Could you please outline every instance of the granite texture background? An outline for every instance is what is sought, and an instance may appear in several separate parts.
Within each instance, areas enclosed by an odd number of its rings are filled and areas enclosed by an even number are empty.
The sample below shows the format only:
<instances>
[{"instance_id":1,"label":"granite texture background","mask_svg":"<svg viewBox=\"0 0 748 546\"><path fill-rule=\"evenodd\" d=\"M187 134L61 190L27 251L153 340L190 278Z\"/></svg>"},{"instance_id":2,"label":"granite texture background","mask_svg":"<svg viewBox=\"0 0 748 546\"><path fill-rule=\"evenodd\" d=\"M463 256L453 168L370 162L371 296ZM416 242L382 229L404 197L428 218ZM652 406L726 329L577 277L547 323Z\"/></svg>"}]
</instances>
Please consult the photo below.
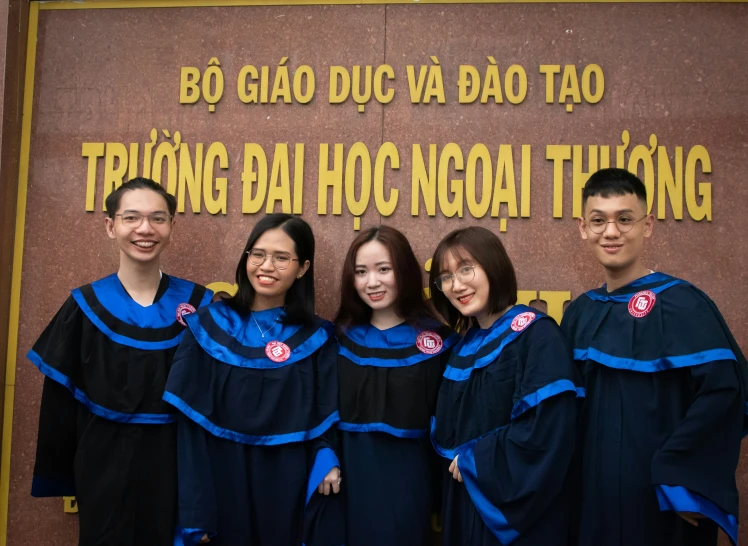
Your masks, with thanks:
<instances>
[{"instance_id":1,"label":"granite texture background","mask_svg":"<svg viewBox=\"0 0 748 546\"><path fill-rule=\"evenodd\" d=\"M748 200L748 109L744 100L748 89L748 4L565 4L370 6L328 6L80 10L40 12L22 285L22 301L13 430L8 544L41 546L77 543L76 517L63 513L60 499L31 499L30 492L42 376L23 356L73 288L113 272L118 264L117 251L105 236L101 208L103 161L99 159L96 212L85 212L87 162L81 155L82 142L146 143L151 129L178 131L193 151L195 143L223 142L229 151L228 214L214 216L189 212L179 216L170 248L163 254L164 271L200 282L233 281L235 265L256 217L241 214L243 142L263 144L270 160L275 142L306 144L303 216L313 227L317 241L316 269L318 314L331 319L337 308L341 259L354 236L353 219L344 204L342 216L317 215L318 144L365 142L373 156L381 142L392 141L400 151L400 170L386 172L386 187L399 189L399 203L394 215L382 219L371 200L361 226L387 222L407 234L421 263L425 263L441 237L453 229L476 224L500 231L495 218L447 217L411 216L411 146L456 142L466 157L472 144L485 143L494 157L499 144L513 144L519 193L519 145L532 144L531 218L510 219L502 238L517 268L520 290L571 290L573 298L602 282L603 273L585 249L571 215L571 167L566 166L563 219L552 218L553 164L544 158L546 144L610 145L613 162L623 129L630 132L632 145L646 144L652 132L672 154L676 146L705 145L711 157L712 173L696 178L712 184L713 222L658 220L645 257L648 267L690 280L712 295L743 348L748 348L748 307L746 301L748 246L742 239L742 219ZM236 75L244 64L275 66L286 55L291 67L310 64L316 75L316 96L310 104L243 105L236 96ZM471 63L483 74L487 55L495 56L502 74L511 63L524 66L528 76L528 96L521 105L457 104L458 65ZM359 114L353 101L331 106L327 99L329 65L372 65L391 64L396 72L394 101L385 107L373 101ZM575 64L579 67L597 62L605 70L605 95L598 105L578 105L570 115L562 105L545 103L545 77L537 71L540 64ZM179 105L180 66L206 67L210 57L218 57L225 75L225 93L213 114L205 104ZM412 105L409 100L405 65L430 64L429 55L437 56L444 72L447 104ZM746 453L736 476L742 493L748 492Z\"/></svg>"}]
</instances>

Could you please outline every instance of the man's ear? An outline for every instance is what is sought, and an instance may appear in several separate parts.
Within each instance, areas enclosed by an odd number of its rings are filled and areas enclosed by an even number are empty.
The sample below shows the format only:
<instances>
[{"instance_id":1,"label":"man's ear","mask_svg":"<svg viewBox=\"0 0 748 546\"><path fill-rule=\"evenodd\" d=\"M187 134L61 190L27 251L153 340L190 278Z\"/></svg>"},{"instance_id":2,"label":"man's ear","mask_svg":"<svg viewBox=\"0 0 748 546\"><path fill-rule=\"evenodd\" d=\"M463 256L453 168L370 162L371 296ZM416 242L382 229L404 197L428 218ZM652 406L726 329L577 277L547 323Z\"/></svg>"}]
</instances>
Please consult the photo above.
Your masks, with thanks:
<instances>
[{"instance_id":1,"label":"man's ear","mask_svg":"<svg viewBox=\"0 0 748 546\"><path fill-rule=\"evenodd\" d=\"M649 214L643 221L644 225L644 238L648 238L652 236L655 222L655 218L653 214Z\"/></svg>"},{"instance_id":2,"label":"man's ear","mask_svg":"<svg viewBox=\"0 0 748 546\"><path fill-rule=\"evenodd\" d=\"M583 218L579 217L578 219L577 217L577 223L578 227L581 237L584 241L588 239L588 235L586 229L586 224Z\"/></svg>"},{"instance_id":3,"label":"man's ear","mask_svg":"<svg viewBox=\"0 0 748 546\"><path fill-rule=\"evenodd\" d=\"M116 235L114 232L114 219L107 216L104 220L105 224L105 228L108 236L111 239L116 239Z\"/></svg>"}]
</instances>

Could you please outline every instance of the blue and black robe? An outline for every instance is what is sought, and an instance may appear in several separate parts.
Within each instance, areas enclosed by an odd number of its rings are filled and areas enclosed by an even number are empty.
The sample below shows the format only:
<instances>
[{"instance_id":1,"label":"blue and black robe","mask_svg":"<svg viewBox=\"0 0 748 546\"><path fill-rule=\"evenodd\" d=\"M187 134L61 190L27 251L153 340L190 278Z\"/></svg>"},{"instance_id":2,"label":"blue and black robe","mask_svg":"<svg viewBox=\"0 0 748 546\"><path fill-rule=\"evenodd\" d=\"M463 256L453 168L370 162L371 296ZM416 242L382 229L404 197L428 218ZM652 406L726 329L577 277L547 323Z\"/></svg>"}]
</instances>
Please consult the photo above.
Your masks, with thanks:
<instances>
[{"instance_id":1,"label":"blue and black robe","mask_svg":"<svg viewBox=\"0 0 748 546\"><path fill-rule=\"evenodd\" d=\"M131 299L115 274L74 290L27 356L45 376L41 405L36 457L32 486L33 496L77 496L81 546L172 546L177 522L176 429L174 409L161 399L177 346L185 333L183 315L209 303L212 293L203 287L175 277L163 275L152 306L143 307Z\"/></svg>"},{"instance_id":2,"label":"blue and black robe","mask_svg":"<svg viewBox=\"0 0 748 546\"><path fill-rule=\"evenodd\" d=\"M189 329L178 350L163 398L178 409L179 515L185 545L197 544L204 534L211 536L211 546L341 546L343 542L342 502L334 495L327 497L317 493L317 487L331 469L339 465L335 452L334 425L339 421L336 370L337 346L329 323L318 318L306 325L281 323L281 308L240 315L223 302L216 302L187 319Z\"/></svg>"},{"instance_id":3,"label":"blue and black robe","mask_svg":"<svg viewBox=\"0 0 748 546\"><path fill-rule=\"evenodd\" d=\"M735 544L737 540L738 494L735 477L745 420L746 361L714 303L701 291L685 281L660 273L652 273L610 293L603 287L580 296L569 306L561 325L574 347L574 358L583 375L587 394L583 414L582 499L580 521L580 546L636 546L715 545L720 526ZM696 528L678 516L678 512L700 513L703 517Z\"/></svg>"},{"instance_id":4,"label":"blue and black robe","mask_svg":"<svg viewBox=\"0 0 748 546\"><path fill-rule=\"evenodd\" d=\"M566 342L553 319L527 306L516 304L487 329L472 327L452 351L439 393L436 416L432 424L432 441L437 452L449 462L457 456L463 484L446 472L442 522L444 546L492 546L509 544L527 546L560 546L568 544L571 496L571 470L576 441L578 414L577 396L583 396Z\"/></svg>"},{"instance_id":5,"label":"blue and black robe","mask_svg":"<svg viewBox=\"0 0 748 546\"><path fill-rule=\"evenodd\" d=\"M347 519L346 546L426 546L431 539L431 513L438 513L438 493L442 476L437 470L438 462L429 440L429 422L435 410L437 394L448 356L459 337L447 327L429 318L417 327L404 323L385 330L380 330L371 325L354 326L343 331L339 337L338 364L341 421L338 425L342 450L343 487Z\"/></svg>"}]
</instances>

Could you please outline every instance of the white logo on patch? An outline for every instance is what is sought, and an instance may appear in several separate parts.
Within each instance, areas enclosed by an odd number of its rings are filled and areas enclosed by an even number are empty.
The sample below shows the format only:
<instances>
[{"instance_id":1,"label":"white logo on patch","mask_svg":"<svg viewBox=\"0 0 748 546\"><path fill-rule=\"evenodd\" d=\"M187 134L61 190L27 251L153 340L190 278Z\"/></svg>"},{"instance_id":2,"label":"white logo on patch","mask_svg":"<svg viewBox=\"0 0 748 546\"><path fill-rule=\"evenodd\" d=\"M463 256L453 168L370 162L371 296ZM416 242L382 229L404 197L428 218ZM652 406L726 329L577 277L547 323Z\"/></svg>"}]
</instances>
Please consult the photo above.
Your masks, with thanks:
<instances>
[{"instance_id":1,"label":"white logo on patch","mask_svg":"<svg viewBox=\"0 0 748 546\"><path fill-rule=\"evenodd\" d=\"M437 353L442 349L443 343L441 336L434 332L430 331L425 331L418 335L416 342L416 346L422 353L431 355Z\"/></svg>"},{"instance_id":2,"label":"white logo on patch","mask_svg":"<svg viewBox=\"0 0 748 546\"><path fill-rule=\"evenodd\" d=\"M655 293L649 290L641 291L633 295L629 301L628 308L630 314L636 318L641 318L647 315L651 311L654 306L656 301L656 297Z\"/></svg>"},{"instance_id":3,"label":"white logo on patch","mask_svg":"<svg viewBox=\"0 0 748 546\"><path fill-rule=\"evenodd\" d=\"M536 314L532 312L524 312L517 315L513 320L511 324L511 329L517 332L520 332L526 328L535 318Z\"/></svg>"}]
</instances>

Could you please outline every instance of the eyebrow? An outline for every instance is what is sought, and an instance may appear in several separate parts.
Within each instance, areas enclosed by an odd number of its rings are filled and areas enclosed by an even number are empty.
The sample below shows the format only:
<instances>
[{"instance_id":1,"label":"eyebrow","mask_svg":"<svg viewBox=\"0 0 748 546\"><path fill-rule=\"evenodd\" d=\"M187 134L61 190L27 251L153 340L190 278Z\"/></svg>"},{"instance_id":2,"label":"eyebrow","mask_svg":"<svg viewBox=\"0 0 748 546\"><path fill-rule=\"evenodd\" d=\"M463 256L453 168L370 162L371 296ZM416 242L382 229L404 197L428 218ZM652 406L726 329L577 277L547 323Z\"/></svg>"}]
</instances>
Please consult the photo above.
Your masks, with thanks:
<instances>
[{"instance_id":1,"label":"eyebrow","mask_svg":"<svg viewBox=\"0 0 748 546\"><path fill-rule=\"evenodd\" d=\"M635 212L631 209L623 209L619 210L613 212L619 214L621 213L630 212ZM605 214L605 211L603 211L598 209L594 209L589 212L591 213L596 213Z\"/></svg>"},{"instance_id":2,"label":"eyebrow","mask_svg":"<svg viewBox=\"0 0 748 546\"><path fill-rule=\"evenodd\" d=\"M379 261L381 262L377 262L373 265L377 266L384 265L391 265L391 262L389 261ZM355 266L353 267L359 268L363 268L368 267L364 264L355 264Z\"/></svg>"},{"instance_id":3,"label":"eyebrow","mask_svg":"<svg viewBox=\"0 0 748 546\"><path fill-rule=\"evenodd\" d=\"M143 214L142 212L136 209L127 209L122 212L123 213L136 213ZM166 213L166 211L161 209L157 210L156 210L148 214L159 213Z\"/></svg>"},{"instance_id":4,"label":"eyebrow","mask_svg":"<svg viewBox=\"0 0 748 546\"><path fill-rule=\"evenodd\" d=\"M474 260L465 258L459 261L456 266L456 270L464 266L465 265L475 265L475 264ZM446 274L444 273L449 273L451 272L447 269L441 269L438 274L439 275Z\"/></svg>"}]
</instances>

